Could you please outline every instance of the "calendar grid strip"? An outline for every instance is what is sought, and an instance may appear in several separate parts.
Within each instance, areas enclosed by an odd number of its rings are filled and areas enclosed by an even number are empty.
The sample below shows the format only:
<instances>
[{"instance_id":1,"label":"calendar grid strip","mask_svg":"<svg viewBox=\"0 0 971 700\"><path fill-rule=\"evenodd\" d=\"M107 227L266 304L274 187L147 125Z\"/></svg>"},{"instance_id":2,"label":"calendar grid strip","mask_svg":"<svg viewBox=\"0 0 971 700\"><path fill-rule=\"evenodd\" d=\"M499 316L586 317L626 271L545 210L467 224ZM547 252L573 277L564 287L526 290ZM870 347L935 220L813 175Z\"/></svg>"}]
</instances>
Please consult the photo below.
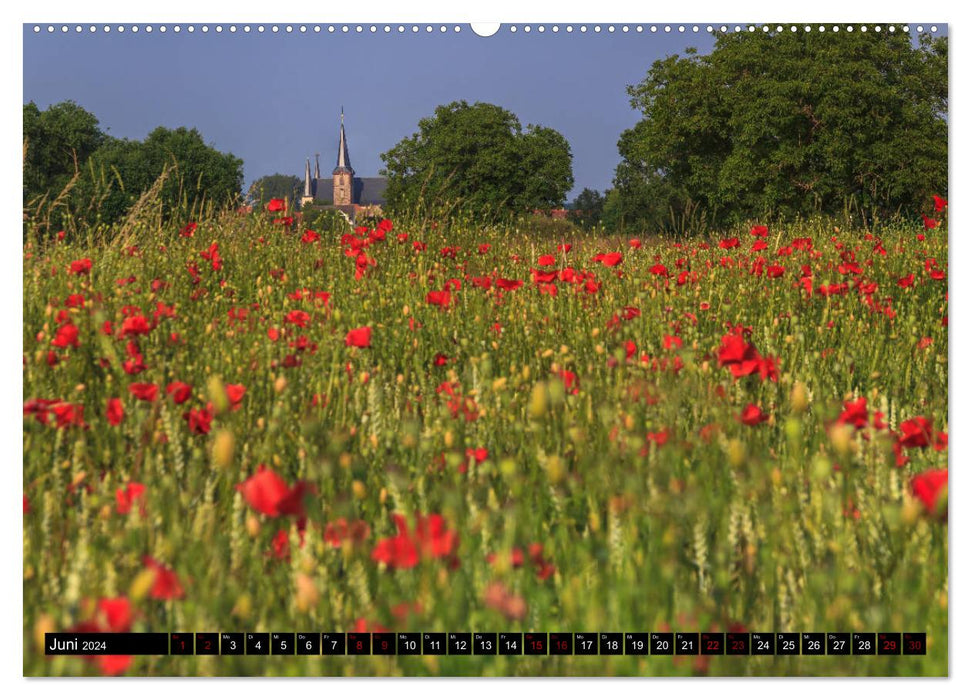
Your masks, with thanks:
<instances>
[{"instance_id":1,"label":"calendar grid strip","mask_svg":"<svg viewBox=\"0 0 971 700\"><path fill-rule=\"evenodd\" d=\"M497 632L173 632L169 633L45 633L45 650L48 655L142 655L309 656L425 655L448 656L584 656L685 656L689 655L732 656L816 656L927 655L926 633L909 632Z\"/></svg>"}]
</instances>

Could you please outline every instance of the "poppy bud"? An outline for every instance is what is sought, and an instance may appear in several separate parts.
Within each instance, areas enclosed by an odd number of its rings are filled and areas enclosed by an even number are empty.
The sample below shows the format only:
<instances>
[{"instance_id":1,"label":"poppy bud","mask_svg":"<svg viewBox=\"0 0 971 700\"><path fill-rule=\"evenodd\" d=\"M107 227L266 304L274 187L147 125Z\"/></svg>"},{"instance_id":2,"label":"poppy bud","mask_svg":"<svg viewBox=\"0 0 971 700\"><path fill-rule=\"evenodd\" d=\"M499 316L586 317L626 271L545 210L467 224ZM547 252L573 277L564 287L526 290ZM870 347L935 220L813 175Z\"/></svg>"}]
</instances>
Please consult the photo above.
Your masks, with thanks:
<instances>
[{"instance_id":1,"label":"poppy bud","mask_svg":"<svg viewBox=\"0 0 971 700\"><path fill-rule=\"evenodd\" d=\"M250 595L246 593L240 595L231 611L233 615L242 620L249 618L252 612L252 600Z\"/></svg>"},{"instance_id":2,"label":"poppy bud","mask_svg":"<svg viewBox=\"0 0 971 700\"><path fill-rule=\"evenodd\" d=\"M843 423L834 425L830 428L829 433L830 441L837 454L844 459L849 456L855 447L855 442L853 438L854 426Z\"/></svg>"},{"instance_id":3,"label":"poppy bud","mask_svg":"<svg viewBox=\"0 0 971 700\"><path fill-rule=\"evenodd\" d=\"M39 616L34 626L34 641L39 650L43 653L46 633L52 633L56 631L57 627L52 616L46 613Z\"/></svg>"},{"instance_id":4,"label":"poppy bud","mask_svg":"<svg viewBox=\"0 0 971 700\"><path fill-rule=\"evenodd\" d=\"M728 445L728 454L730 465L737 469L744 465L746 458L746 451L744 443L740 440L736 439L732 439Z\"/></svg>"},{"instance_id":5,"label":"poppy bud","mask_svg":"<svg viewBox=\"0 0 971 700\"><path fill-rule=\"evenodd\" d=\"M234 438L232 433L227 430L221 430L215 437L213 442L212 453L213 461L217 467L226 468L230 466L233 460L234 448Z\"/></svg>"},{"instance_id":6,"label":"poppy bud","mask_svg":"<svg viewBox=\"0 0 971 700\"><path fill-rule=\"evenodd\" d=\"M225 412L229 407L229 402L225 387L220 376L215 375L209 378L208 385L208 389L209 399L212 403L216 414Z\"/></svg>"},{"instance_id":7,"label":"poppy bud","mask_svg":"<svg viewBox=\"0 0 971 700\"><path fill-rule=\"evenodd\" d=\"M131 585L129 591L129 598L133 601L139 601L145 598L154 584L156 577L155 569L145 568L136 576Z\"/></svg>"},{"instance_id":8,"label":"poppy bud","mask_svg":"<svg viewBox=\"0 0 971 700\"><path fill-rule=\"evenodd\" d=\"M305 613L312 609L317 605L319 598L319 594L312 578L304 573L298 573L295 578L295 601L297 609L301 612Z\"/></svg>"},{"instance_id":9,"label":"poppy bud","mask_svg":"<svg viewBox=\"0 0 971 700\"><path fill-rule=\"evenodd\" d=\"M806 385L800 381L796 381L793 385L790 398L792 409L795 413L802 413L807 410L809 403L808 391Z\"/></svg>"},{"instance_id":10,"label":"poppy bud","mask_svg":"<svg viewBox=\"0 0 971 700\"><path fill-rule=\"evenodd\" d=\"M549 479L551 483L556 484L563 480L566 471L564 461L558 456L554 455L549 457L546 462L545 468Z\"/></svg>"},{"instance_id":11,"label":"poppy bud","mask_svg":"<svg viewBox=\"0 0 971 700\"><path fill-rule=\"evenodd\" d=\"M251 514L246 518L246 529L251 538L255 538L259 533L261 529L261 525L259 519L255 515Z\"/></svg>"},{"instance_id":12,"label":"poppy bud","mask_svg":"<svg viewBox=\"0 0 971 700\"><path fill-rule=\"evenodd\" d=\"M542 418L548 410L549 396L547 385L543 382L539 382L533 386L530 402L530 413L531 417L538 419Z\"/></svg>"},{"instance_id":13,"label":"poppy bud","mask_svg":"<svg viewBox=\"0 0 971 700\"><path fill-rule=\"evenodd\" d=\"M916 498L905 498L902 507L901 516L904 524L911 526L916 523L920 515L921 507Z\"/></svg>"}]
</instances>

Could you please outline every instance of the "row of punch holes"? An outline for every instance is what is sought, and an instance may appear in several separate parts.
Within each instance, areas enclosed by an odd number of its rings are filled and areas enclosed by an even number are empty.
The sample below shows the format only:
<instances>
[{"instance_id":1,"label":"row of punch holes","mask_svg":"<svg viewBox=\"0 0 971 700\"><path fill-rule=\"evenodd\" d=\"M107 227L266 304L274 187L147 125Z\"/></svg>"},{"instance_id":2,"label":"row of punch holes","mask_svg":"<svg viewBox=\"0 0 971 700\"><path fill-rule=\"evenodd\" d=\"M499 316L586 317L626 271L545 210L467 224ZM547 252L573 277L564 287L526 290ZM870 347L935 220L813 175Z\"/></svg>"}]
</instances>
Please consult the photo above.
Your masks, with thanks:
<instances>
[{"instance_id":1,"label":"row of punch holes","mask_svg":"<svg viewBox=\"0 0 971 700\"><path fill-rule=\"evenodd\" d=\"M313 33L386 33L458 33L463 31L460 25L266 25L199 25L176 25L171 26L135 25L90 25L86 27L81 25L33 25L34 33L46 32L52 34L56 32L95 33L149 33L185 32L192 34L198 31L205 34L211 31L218 33L298 33L302 34ZM544 33L548 31L552 33L658 33L697 33L703 30L708 33L755 32L760 30L767 33L773 25L708 25L703 27L699 25L524 25L511 24L504 28L510 33ZM845 26L831 25L777 25L773 28L778 34L787 30L791 32L862 32L901 31L907 33L911 31L910 26L852 25ZM482 36L489 36L500 29L494 25L495 29L488 28L481 30L474 26L471 31ZM918 25L915 30L922 34L927 29L931 33L937 33L939 27Z\"/></svg>"}]
</instances>

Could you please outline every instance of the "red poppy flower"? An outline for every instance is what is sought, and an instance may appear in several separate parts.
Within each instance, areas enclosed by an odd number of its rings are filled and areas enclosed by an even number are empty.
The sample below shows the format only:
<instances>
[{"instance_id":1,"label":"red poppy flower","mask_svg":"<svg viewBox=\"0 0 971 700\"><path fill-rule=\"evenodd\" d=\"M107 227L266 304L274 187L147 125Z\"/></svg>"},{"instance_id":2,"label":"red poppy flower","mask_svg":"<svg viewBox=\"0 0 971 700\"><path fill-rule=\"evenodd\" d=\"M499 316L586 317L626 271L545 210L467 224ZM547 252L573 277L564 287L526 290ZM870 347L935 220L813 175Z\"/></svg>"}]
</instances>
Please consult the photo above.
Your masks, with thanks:
<instances>
[{"instance_id":1,"label":"red poppy flower","mask_svg":"<svg viewBox=\"0 0 971 700\"><path fill-rule=\"evenodd\" d=\"M185 592L176 573L155 560L151 557L146 555L142 560L146 568L154 572L155 576L154 581L149 593L152 598L159 600L171 600L184 597Z\"/></svg>"},{"instance_id":2,"label":"red poppy flower","mask_svg":"<svg viewBox=\"0 0 971 700\"><path fill-rule=\"evenodd\" d=\"M565 243L557 245L557 251L567 253L572 250L572 243Z\"/></svg>"},{"instance_id":3,"label":"red poppy flower","mask_svg":"<svg viewBox=\"0 0 971 700\"><path fill-rule=\"evenodd\" d=\"M838 423L851 425L858 429L865 427L868 421L868 416L867 401L866 397L861 397L856 400L846 401L844 404L844 409L837 419Z\"/></svg>"},{"instance_id":4,"label":"red poppy flower","mask_svg":"<svg viewBox=\"0 0 971 700\"><path fill-rule=\"evenodd\" d=\"M115 426L119 425L122 421L124 417L124 408L120 398L111 398L107 400L106 413L106 417L110 425Z\"/></svg>"},{"instance_id":5,"label":"red poppy flower","mask_svg":"<svg viewBox=\"0 0 971 700\"><path fill-rule=\"evenodd\" d=\"M611 267L616 266L622 262L622 254L619 252L610 252L612 253L600 254L595 255L593 259L596 262L601 262L604 266Z\"/></svg>"},{"instance_id":6,"label":"red poppy flower","mask_svg":"<svg viewBox=\"0 0 971 700\"><path fill-rule=\"evenodd\" d=\"M935 212L940 212L947 207L948 203L945 199L937 195L933 195L934 205Z\"/></svg>"},{"instance_id":7,"label":"red poppy flower","mask_svg":"<svg viewBox=\"0 0 971 700\"><path fill-rule=\"evenodd\" d=\"M914 274L912 273L897 280L897 285L902 288L906 288L912 286L914 282Z\"/></svg>"},{"instance_id":8,"label":"red poppy flower","mask_svg":"<svg viewBox=\"0 0 971 700\"><path fill-rule=\"evenodd\" d=\"M122 338L130 336L146 335L152 330L152 326L147 319L143 315L137 314L125 318L122 323L121 329L119 334Z\"/></svg>"},{"instance_id":9,"label":"red poppy flower","mask_svg":"<svg viewBox=\"0 0 971 700\"><path fill-rule=\"evenodd\" d=\"M77 327L70 323L65 323L58 328L54 338L52 339L51 343L54 347L63 348L73 347L77 349L80 345L79 340L79 331Z\"/></svg>"},{"instance_id":10,"label":"red poppy flower","mask_svg":"<svg viewBox=\"0 0 971 700\"><path fill-rule=\"evenodd\" d=\"M166 393L170 395L175 404L181 404L188 400L192 394L192 386L180 381L174 381L176 382L169 383L166 388Z\"/></svg>"},{"instance_id":11,"label":"red poppy flower","mask_svg":"<svg viewBox=\"0 0 971 700\"><path fill-rule=\"evenodd\" d=\"M305 327L311 316L306 312L298 309L289 311L285 318L286 322L301 328Z\"/></svg>"},{"instance_id":12,"label":"red poppy flower","mask_svg":"<svg viewBox=\"0 0 971 700\"><path fill-rule=\"evenodd\" d=\"M736 378L753 374L759 370L759 355L754 345L750 343L739 333L733 333L723 336L721 345L718 351L718 362L720 367L727 366Z\"/></svg>"},{"instance_id":13,"label":"red poppy flower","mask_svg":"<svg viewBox=\"0 0 971 700\"><path fill-rule=\"evenodd\" d=\"M476 464L480 464L488 459L489 453L487 449L482 447L478 448L466 448L466 457L474 460Z\"/></svg>"},{"instance_id":14,"label":"red poppy flower","mask_svg":"<svg viewBox=\"0 0 971 700\"><path fill-rule=\"evenodd\" d=\"M186 226L182 228L180 232L180 236L188 238L191 238L194 234L197 228L197 222L189 222Z\"/></svg>"},{"instance_id":15,"label":"red poppy flower","mask_svg":"<svg viewBox=\"0 0 971 700\"><path fill-rule=\"evenodd\" d=\"M934 229L938 226L938 221L930 218L923 214L922 215L925 230L929 230Z\"/></svg>"},{"instance_id":16,"label":"red poppy flower","mask_svg":"<svg viewBox=\"0 0 971 700\"><path fill-rule=\"evenodd\" d=\"M759 237L766 237L768 234L768 227L764 225L756 225L751 228L750 232L752 236Z\"/></svg>"},{"instance_id":17,"label":"red poppy flower","mask_svg":"<svg viewBox=\"0 0 971 700\"><path fill-rule=\"evenodd\" d=\"M225 387L228 398L231 406L231 410L235 411L239 409L243 398L246 392L246 387L241 384L227 384Z\"/></svg>"},{"instance_id":18,"label":"red poppy flower","mask_svg":"<svg viewBox=\"0 0 971 700\"><path fill-rule=\"evenodd\" d=\"M87 258L76 260L71 262L69 268L71 273L77 275L81 275L89 273L92 268L92 260Z\"/></svg>"},{"instance_id":19,"label":"red poppy flower","mask_svg":"<svg viewBox=\"0 0 971 700\"><path fill-rule=\"evenodd\" d=\"M723 239L719 241L719 248L724 249L731 249L739 246L741 241L736 237L727 239Z\"/></svg>"},{"instance_id":20,"label":"red poppy flower","mask_svg":"<svg viewBox=\"0 0 971 700\"><path fill-rule=\"evenodd\" d=\"M538 257L537 264L540 266L550 266L555 265L556 261L554 255L545 254Z\"/></svg>"},{"instance_id":21,"label":"red poppy flower","mask_svg":"<svg viewBox=\"0 0 971 700\"><path fill-rule=\"evenodd\" d=\"M448 290L442 291L436 291L430 291L426 296L426 302L432 305L438 306L441 308L445 308L451 303L451 294Z\"/></svg>"},{"instance_id":22,"label":"red poppy flower","mask_svg":"<svg viewBox=\"0 0 971 700\"><path fill-rule=\"evenodd\" d=\"M118 514L125 515L129 513L133 505L138 501L140 513L145 515L145 506L143 498L146 488L143 484L135 482L130 482L124 487L116 490L116 511Z\"/></svg>"},{"instance_id":23,"label":"red poppy flower","mask_svg":"<svg viewBox=\"0 0 971 700\"><path fill-rule=\"evenodd\" d=\"M922 502L927 512L934 515L941 513L945 519L947 516L946 499L947 501L948 469L930 470L912 477L910 485L912 494ZM943 505L943 514L940 510Z\"/></svg>"},{"instance_id":24,"label":"red poppy flower","mask_svg":"<svg viewBox=\"0 0 971 700\"><path fill-rule=\"evenodd\" d=\"M496 286L505 291L511 291L522 287L524 281L502 278L496 278Z\"/></svg>"},{"instance_id":25,"label":"red poppy flower","mask_svg":"<svg viewBox=\"0 0 971 700\"><path fill-rule=\"evenodd\" d=\"M633 249L639 249L642 247L642 243L639 238L634 238L629 240L629 246Z\"/></svg>"},{"instance_id":26,"label":"red poppy flower","mask_svg":"<svg viewBox=\"0 0 971 700\"><path fill-rule=\"evenodd\" d=\"M680 337L676 336L669 335L665 335L663 339L663 347L666 349L677 349L683 347L683 342Z\"/></svg>"},{"instance_id":27,"label":"red poppy flower","mask_svg":"<svg viewBox=\"0 0 971 700\"><path fill-rule=\"evenodd\" d=\"M301 241L304 243L312 243L320 240L320 235L314 231L307 229L301 237Z\"/></svg>"},{"instance_id":28,"label":"red poppy flower","mask_svg":"<svg viewBox=\"0 0 971 700\"><path fill-rule=\"evenodd\" d=\"M912 419L903 421L900 426L900 436L897 441L901 446L910 448L913 447L923 448L929 445L933 435L932 421L922 416L918 416Z\"/></svg>"},{"instance_id":29,"label":"red poppy flower","mask_svg":"<svg viewBox=\"0 0 971 700\"><path fill-rule=\"evenodd\" d=\"M213 416L211 411L207 409L191 409L182 416L187 422L190 433L198 435L204 435L210 433Z\"/></svg>"},{"instance_id":30,"label":"red poppy flower","mask_svg":"<svg viewBox=\"0 0 971 700\"><path fill-rule=\"evenodd\" d=\"M305 517L303 502L303 498L307 488L305 482L299 481L292 487L288 487L285 481L275 472L260 464L255 474L242 483L237 485L236 489L242 494L248 505L258 512L271 517L277 517L283 515L294 515L301 519Z\"/></svg>"},{"instance_id":31,"label":"red poppy flower","mask_svg":"<svg viewBox=\"0 0 971 700\"><path fill-rule=\"evenodd\" d=\"M372 331L369 326L359 328L350 330L347 334L345 340L345 345L349 347L369 348L371 344L371 337Z\"/></svg>"},{"instance_id":32,"label":"red poppy flower","mask_svg":"<svg viewBox=\"0 0 971 700\"><path fill-rule=\"evenodd\" d=\"M450 557L458 544L458 535L448 529L442 516L437 514L427 516L417 515L415 531L411 534L404 516L394 513L393 518L398 531L397 535L380 540L373 550L371 556L373 560L394 568L412 568L418 564L421 559L432 559Z\"/></svg>"},{"instance_id":33,"label":"red poppy flower","mask_svg":"<svg viewBox=\"0 0 971 700\"><path fill-rule=\"evenodd\" d=\"M738 419L745 425L750 426L754 426L766 421L769 417L767 414L763 413L760 407L754 404L748 404L743 410Z\"/></svg>"},{"instance_id":34,"label":"red poppy flower","mask_svg":"<svg viewBox=\"0 0 971 700\"><path fill-rule=\"evenodd\" d=\"M271 212L286 211L286 199L272 198L267 206L267 211Z\"/></svg>"},{"instance_id":35,"label":"red poppy flower","mask_svg":"<svg viewBox=\"0 0 971 700\"><path fill-rule=\"evenodd\" d=\"M128 388L130 392L136 399L149 402L153 402L157 400L158 392L158 386L151 383L131 383Z\"/></svg>"}]
</instances>

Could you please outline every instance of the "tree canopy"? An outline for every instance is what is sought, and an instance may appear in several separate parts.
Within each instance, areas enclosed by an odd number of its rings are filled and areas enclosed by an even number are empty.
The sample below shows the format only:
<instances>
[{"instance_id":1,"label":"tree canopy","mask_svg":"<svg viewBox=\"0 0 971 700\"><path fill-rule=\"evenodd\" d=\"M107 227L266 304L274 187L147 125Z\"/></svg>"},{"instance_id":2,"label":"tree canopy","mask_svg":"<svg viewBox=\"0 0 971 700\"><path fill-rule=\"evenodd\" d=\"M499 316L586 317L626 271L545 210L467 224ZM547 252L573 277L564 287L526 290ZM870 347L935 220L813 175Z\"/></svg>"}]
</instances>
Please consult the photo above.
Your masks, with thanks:
<instances>
[{"instance_id":1,"label":"tree canopy","mask_svg":"<svg viewBox=\"0 0 971 700\"><path fill-rule=\"evenodd\" d=\"M157 127L143 140L116 139L101 132L97 117L68 100L41 111L33 102L24 105L24 206L39 201L46 195L48 201L54 200L77 173L78 178L59 211L52 213L52 221L63 222L69 209L72 216L110 223L119 220L145 191L149 190L167 167L170 172L158 195L165 214L191 211L207 200L220 205L236 200L242 188L242 161L207 144L197 129Z\"/></svg>"},{"instance_id":2,"label":"tree canopy","mask_svg":"<svg viewBox=\"0 0 971 700\"><path fill-rule=\"evenodd\" d=\"M293 175L277 174L264 176L254 181L249 188L247 198L255 204L262 205L274 198L283 198L291 202L298 201L303 191L303 182L300 178Z\"/></svg>"},{"instance_id":3,"label":"tree canopy","mask_svg":"<svg viewBox=\"0 0 971 700\"><path fill-rule=\"evenodd\" d=\"M95 116L72 101L64 101L41 111L33 101L23 106L23 134L25 145L23 172L23 201L25 205L40 196L51 192L54 197L66 186L77 170L81 169L88 159L105 141L107 137L99 127L99 121Z\"/></svg>"},{"instance_id":4,"label":"tree canopy","mask_svg":"<svg viewBox=\"0 0 971 700\"><path fill-rule=\"evenodd\" d=\"M524 131L516 115L496 105L460 101L437 107L433 116L420 120L418 132L403 140L381 156L386 166L383 173L388 179L386 198L391 209L423 207L435 209L456 205L482 212L523 212L535 209L548 209L560 206L573 185L572 156L568 142L560 133L548 127L528 125Z\"/></svg>"},{"instance_id":5,"label":"tree canopy","mask_svg":"<svg viewBox=\"0 0 971 700\"><path fill-rule=\"evenodd\" d=\"M243 161L230 154L225 154L206 144L197 129L156 127L144 141L111 139L91 156L79 193L82 200L93 190L107 183L111 187L99 209L102 220L108 222L117 220L153 185L166 167L170 168L170 174L161 189L160 199L166 212L193 210L207 200L219 205L228 204L237 198L242 189Z\"/></svg>"},{"instance_id":6,"label":"tree canopy","mask_svg":"<svg viewBox=\"0 0 971 700\"><path fill-rule=\"evenodd\" d=\"M654 62L643 81L628 88L632 106L643 114L643 119L621 135L618 148L622 158L607 205L607 217L662 228L674 217L688 217L701 210L709 224L725 224L757 217L787 217L814 212L837 213L852 198L859 210L884 216L899 212L916 213L932 193L947 191L947 41L944 37L913 44L907 33L770 32L719 34L712 53L702 56L692 50Z\"/></svg>"}]
</instances>

